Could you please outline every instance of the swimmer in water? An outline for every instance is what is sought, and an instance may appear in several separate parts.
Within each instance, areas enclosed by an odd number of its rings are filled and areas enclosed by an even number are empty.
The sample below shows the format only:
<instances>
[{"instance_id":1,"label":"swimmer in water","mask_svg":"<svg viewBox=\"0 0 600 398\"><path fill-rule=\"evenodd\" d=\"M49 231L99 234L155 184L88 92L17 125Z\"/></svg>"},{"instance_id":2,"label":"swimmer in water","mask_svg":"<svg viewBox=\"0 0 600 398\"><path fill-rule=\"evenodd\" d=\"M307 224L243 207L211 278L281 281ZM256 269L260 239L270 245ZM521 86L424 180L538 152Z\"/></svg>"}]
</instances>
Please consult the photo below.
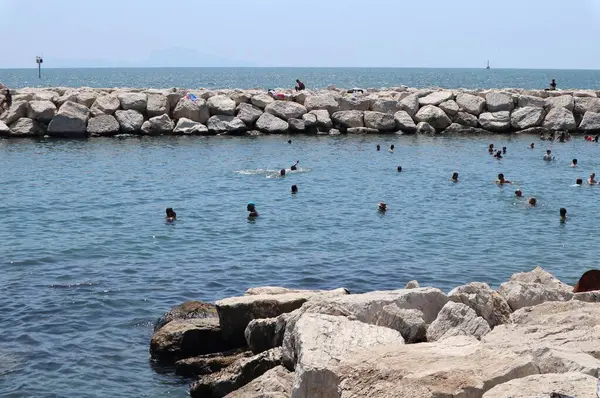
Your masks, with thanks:
<instances>
[{"instance_id":1,"label":"swimmer in water","mask_svg":"<svg viewBox=\"0 0 600 398\"><path fill-rule=\"evenodd\" d=\"M458 173L456 172L454 172L451 178L451 181L456 182L458 182Z\"/></svg>"},{"instance_id":2,"label":"swimmer in water","mask_svg":"<svg viewBox=\"0 0 600 398\"><path fill-rule=\"evenodd\" d=\"M402 167L401 166L397 166L397 172L402 172Z\"/></svg>"},{"instance_id":3,"label":"swimmer in water","mask_svg":"<svg viewBox=\"0 0 600 398\"><path fill-rule=\"evenodd\" d=\"M299 160L297 160L295 164L291 166L291 171L296 171L297 169L297 165L299 164Z\"/></svg>"},{"instance_id":4,"label":"swimmer in water","mask_svg":"<svg viewBox=\"0 0 600 398\"><path fill-rule=\"evenodd\" d=\"M560 216L560 220L563 221L567 220L567 215L566 217L567 212L566 208L560 208L559 212Z\"/></svg>"},{"instance_id":5,"label":"swimmer in water","mask_svg":"<svg viewBox=\"0 0 600 398\"><path fill-rule=\"evenodd\" d=\"M546 139L545 135L543 134L545 133L541 133L540 136L540 140L545 141Z\"/></svg>"},{"instance_id":6,"label":"swimmer in water","mask_svg":"<svg viewBox=\"0 0 600 398\"><path fill-rule=\"evenodd\" d=\"M280 171L280 175L281 177L285 177L286 173L286 170L285 169L281 169Z\"/></svg>"},{"instance_id":7,"label":"swimmer in water","mask_svg":"<svg viewBox=\"0 0 600 398\"><path fill-rule=\"evenodd\" d=\"M551 150L547 150L546 153L543 158L544 161L552 161L553 159L553 157L551 155Z\"/></svg>"},{"instance_id":8,"label":"swimmer in water","mask_svg":"<svg viewBox=\"0 0 600 398\"><path fill-rule=\"evenodd\" d=\"M505 154L507 153L507 147L503 147L502 149L502 153Z\"/></svg>"},{"instance_id":9,"label":"swimmer in water","mask_svg":"<svg viewBox=\"0 0 600 398\"><path fill-rule=\"evenodd\" d=\"M253 202L249 202L247 206L247 210L249 213L249 218L254 218L259 216L259 214L256 210L255 205Z\"/></svg>"},{"instance_id":10,"label":"swimmer in water","mask_svg":"<svg viewBox=\"0 0 600 398\"><path fill-rule=\"evenodd\" d=\"M167 208L166 211L166 221L168 222L172 222L176 220L176 212L171 208Z\"/></svg>"},{"instance_id":11,"label":"swimmer in water","mask_svg":"<svg viewBox=\"0 0 600 398\"><path fill-rule=\"evenodd\" d=\"M594 138L594 142L598 143L599 141L600 136L598 135L597 134Z\"/></svg>"},{"instance_id":12,"label":"swimmer in water","mask_svg":"<svg viewBox=\"0 0 600 398\"><path fill-rule=\"evenodd\" d=\"M511 181L505 179L504 175L501 173L499 173L497 178L496 183L500 185L507 184L511 184Z\"/></svg>"},{"instance_id":13,"label":"swimmer in water","mask_svg":"<svg viewBox=\"0 0 600 398\"><path fill-rule=\"evenodd\" d=\"M387 205L383 202L379 202L378 207L378 211L382 213L385 213L387 210Z\"/></svg>"},{"instance_id":14,"label":"swimmer in water","mask_svg":"<svg viewBox=\"0 0 600 398\"><path fill-rule=\"evenodd\" d=\"M595 179L595 173L591 173L589 178L588 180L588 184L593 185L597 184L596 180Z\"/></svg>"},{"instance_id":15,"label":"swimmer in water","mask_svg":"<svg viewBox=\"0 0 600 398\"><path fill-rule=\"evenodd\" d=\"M376 147L376 150L379 151L380 151L380 147L379 143Z\"/></svg>"},{"instance_id":16,"label":"swimmer in water","mask_svg":"<svg viewBox=\"0 0 600 398\"><path fill-rule=\"evenodd\" d=\"M287 141L288 144L292 144L292 141L290 140Z\"/></svg>"},{"instance_id":17,"label":"swimmer in water","mask_svg":"<svg viewBox=\"0 0 600 398\"><path fill-rule=\"evenodd\" d=\"M489 154L493 154L494 152L494 144L490 144L488 148L488 152Z\"/></svg>"},{"instance_id":18,"label":"swimmer in water","mask_svg":"<svg viewBox=\"0 0 600 398\"><path fill-rule=\"evenodd\" d=\"M559 137L559 141L560 143L564 143L566 140L567 139L565 131L564 133L563 131Z\"/></svg>"},{"instance_id":19,"label":"swimmer in water","mask_svg":"<svg viewBox=\"0 0 600 398\"><path fill-rule=\"evenodd\" d=\"M522 196L522 191L520 190L516 190L515 192L515 196L521 198Z\"/></svg>"},{"instance_id":20,"label":"swimmer in water","mask_svg":"<svg viewBox=\"0 0 600 398\"><path fill-rule=\"evenodd\" d=\"M535 197L531 197L533 198L530 198L528 202L531 207L535 207L537 203L537 201Z\"/></svg>"},{"instance_id":21,"label":"swimmer in water","mask_svg":"<svg viewBox=\"0 0 600 398\"><path fill-rule=\"evenodd\" d=\"M573 159L572 162L571 166L569 166L573 168L577 167L578 161L577 159Z\"/></svg>"},{"instance_id":22,"label":"swimmer in water","mask_svg":"<svg viewBox=\"0 0 600 398\"><path fill-rule=\"evenodd\" d=\"M502 153L502 151L498 150L494 156L494 158L501 159L503 158Z\"/></svg>"},{"instance_id":23,"label":"swimmer in water","mask_svg":"<svg viewBox=\"0 0 600 398\"><path fill-rule=\"evenodd\" d=\"M298 193L298 189L297 185L292 185L291 189L291 193L294 194Z\"/></svg>"},{"instance_id":24,"label":"swimmer in water","mask_svg":"<svg viewBox=\"0 0 600 398\"><path fill-rule=\"evenodd\" d=\"M535 147L534 143L531 143L530 145L530 149L534 149Z\"/></svg>"},{"instance_id":25,"label":"swimmer in water","mask_svg":"<svg viewBox=\"0 0 600 398\"><path fill-rule=\"evenodd\" d=\"M584 181L580 178L579 177L576 181L576 185L581 186L582 186L583 182Z\"/></svg>"},{"instance_id":26,"label":"swimmer in water","mask_svg":"<svg viewBox=\"0 0 600 398\"><path fill-rule=\"evenodd\" d=\"M393 153L394 151L395 146L392 144L390 147L389 152Z\"/></svg>"},{"instance_id":27,"label":"swimmer in water","mask_svg":"<svg viewBox=\"0 0 600 398\"><path fill-rule=\"evenodd\" d=\"M548 141L554 141L555 139L555 133L553 132L551 133L550 134L548 138Z\"/></svg>"}]
</instances>

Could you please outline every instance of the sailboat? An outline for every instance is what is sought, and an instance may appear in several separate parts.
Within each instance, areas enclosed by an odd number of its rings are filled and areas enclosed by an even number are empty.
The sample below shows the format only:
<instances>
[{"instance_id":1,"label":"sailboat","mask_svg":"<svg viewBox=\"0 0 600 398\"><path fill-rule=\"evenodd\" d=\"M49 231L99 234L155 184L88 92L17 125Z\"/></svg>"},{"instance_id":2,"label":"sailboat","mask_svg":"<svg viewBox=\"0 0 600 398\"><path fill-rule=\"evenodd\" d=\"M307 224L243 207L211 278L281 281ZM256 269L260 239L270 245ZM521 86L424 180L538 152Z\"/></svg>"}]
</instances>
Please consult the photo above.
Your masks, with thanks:
<instances>
[{"instance_id":1,"label":"sailboat","mask_svg":"<svg viewBox=\"0 0 600 398\"><path fill-rule=\"evenodd\" d=\"M488 59L487 64L487 65L486 69L489 70L490 68L490 64Z\"/></svg>"}]
</instances>

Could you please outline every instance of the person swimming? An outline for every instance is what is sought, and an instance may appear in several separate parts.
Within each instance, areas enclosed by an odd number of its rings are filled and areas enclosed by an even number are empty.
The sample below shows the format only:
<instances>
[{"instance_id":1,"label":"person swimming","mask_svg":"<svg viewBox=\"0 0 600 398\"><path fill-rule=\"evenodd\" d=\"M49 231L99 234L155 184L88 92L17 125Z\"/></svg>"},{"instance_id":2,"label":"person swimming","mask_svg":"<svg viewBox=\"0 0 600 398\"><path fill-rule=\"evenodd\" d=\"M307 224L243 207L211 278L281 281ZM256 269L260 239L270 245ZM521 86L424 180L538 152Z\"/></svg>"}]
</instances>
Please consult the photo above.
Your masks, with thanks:
<instances>
[{"instance_id":1,"label":"person swimming","mask_svg":"<svg viewBox=\"0 0 600 398\"><path fill-rule=\"evenodd\" d=\"M489 154L493 154L494 152L494 144L490 144L488 148L488 152Z\"/></svg>"},{"instance_id":2,"label":"person swimming","mask_svg":"<svg viewBox=\"0 0 600 398\"><path fill-rule=\"evenodd\" d=\"M511 181L505 179L504 174L500 173L497 177L496 183L500 185L507 184L511 184Z\"/></svg>"},{"instance_id":3,"label":"person swimming","mask_svg":"<svg viewBox=\"0 0 600 398\"><path fill-rule=\"evenodd\" d=\"M292 144L292 141L290 140L287 141L288 144Z\"/></svg>"},{"instance_id":4,"label":"person swimming","mask_svg":"<svg viewBox=\"0 0 600 398\"><path fill-rule=\"evenodd\" d=\"M281 169L280 171L280 175L281 177L285 177L286 173L286 170L285 169Z\"/></svg>"},{"instance_id":5,"label":"person swimming","mask_svg":"<svg viewBox=\"0 0 600 398\"><path fill-rule=\"evenodd\" d=\"M561 221L565 221L567 218L566 213L567 215L567 211L566 208L560 208L559 212Z\"/></svg>"},{"instance_id":6,"label":"person swimming","mask_svg":"<svg viewBox=\"0 0 600 398\"><path fill-rule=\"evenodd\" d=\"M573 168L577 167L578 161L577 159L573 159L572 162L571 166L569 166Z\"/></svg>"},{"instance_id":7,"label":"person swimming","mask_svg":"<svg viewBox=\"0 0 600 398\"><path fill-rule=\"evenodd\" d=\"M387 205L383 202L379 202L378 207L378 211L382 213L385 213L387 210Z\"/></svg>"},{"instance_id":8,"label":"person swimming","mask_svg":"<svg viewBox=\"0 0 600 398\"><path fill-rule=\"evenodd\" d=\"M166 221L168 222L172 222L176 220L176 212L172 209L174 208L167 208L166 211Z\"/></svg>"},{"instance_id":9,"label":"person swimming","mask_svg":"<svg viewBox=\"0 0 600 398\"><path fill-rule=\"evenodd\" d=\"M530 198L528 202L531 207L535 207L537 203L537 201L535 197L531 197L533 198Z\"/></svg>"},{"instance_id":10,"label":"person swimming","mask_svg":"<svg viewBox=\"0 0 600 398\"><path fill-rule=\"evenodd\" d=\"M456 182L458 182L458 178L459 176L457 172L454 172L451 178L451 181Z\"/></svg>"},{"instance_id":11,"label":"person swimming","mask_svg":"<svg viewBox=\"0 0 600 398\"><path fill-rule=\"evenodd\" d=\"M567 139L565 131L564 133L563 131L559 137L559 141L560 143L564 143L566 140Z\"/></svg>"},{"instance_id":12,"label":"person swimming","mask_svg":"<svg viewBox=\"0 0 600 398\"><path fill-rule=\"evenodd\" d=\"M389 152L394 152L394 150L395 146L392 144L389 149Z\"/></svg>"},{"instance_id":13,"label":"person swimming","mask_svg":"<svg viewBox=\"0 0 600 398\"><path fill-rule=\"evenodd\" d=\"M502 153L505 154L507 153L507 147L503 147L502 149Z\"/></svg>"},{"instance_id":14,"label":"person swimming","mask_svg":"<svg viewBox=\"0 0 600 398\"><path fill-rule=\"evenodd\" d=\"M553 132L551 132L548 138L548 141L554 141L555 139L555 133Z\"/></svg>"},{"instance_id":15,"label":"person swimming","mask_svg":"<svg viewBox=\"0 0 600 398\"><path fill-rule=\"evenodd\" d=\"M298 193L298 189L297 185L292 185L291 189L291 193L294 194Z\"/></svg>"},{"instance_id":16,"label":"person swimming","mask_svg":"<svg viewBox=\"0 0 600 398\"><path fill-rule=\"evenodd\" d=\"M502 153L502 151L498 150L494 156L494 158L501 159L503 158Z\"/></svg>"},{"instance_id":17,"label":"person swimming","mask_svg":"<svg viewBox=\"0 0 600 398\"><path fill-rule=\"evenodd\" d=\"M522 196L522 191L518 189L518 190L515 191L515 196L521 198Z\"/></svg>"},{"instance_id":18,"label":"person swimming","mask_svg":"<svg viewBox=\"0 0 600 398\"><path fill-rule=\"evenodd\" d=\"M402 172L402 167L401 166L397 166L397 172Z\"/></svg>"},{"instance_id":19,"label":"person swimming","mask_svg":"<svg viewBox=\"0 0 600 398\"><path fill-rule=\"evenodd\" d=\"M588 184L592 185L597 184L597 183L595 179L595 173L591 173L588 180Z\"/></svg>"},{"instance_id":20,"label":"person swimming","mask_svg":"<svg viewBox=\"0 0 600 398\"><path fill-rule=\"evenodd\" d=\"M295 164L290 167L291 171L296 171L297 169L297 165L299 164L299 160L297 160Z\"/></svg>"},{"instance_id":21,"label":"person swimming","mask_svg":"<svg viewBox=\"0 0 600 398\"><path fill-rule=\"evenodd\" d=\"M576 185L581 186L583 185L583 180L580 178L579 177L576 181Z\"/></svg>"},{"instance_id":22,"label":"person swimming","mask_svg":"<svg viewBox=\"0 0 600 398\"><path fill-rule=\"evenodd\" d=\"M535 148L535 144L533 143L530 144L530 149L534 149Z\"/></svg>"},{"instance_id":23,"label":"person swimming","mask_svg":"<svg viewBox=\"0 0 600 398\"><path fill-rule=\"evenodd\" d=\"M253 202L249 202L247 206L247 210L249 213L249 218L254 218L259 216L259 214L256 210L255 204Z\"/></svg>"},{"instance_id":24,"label":"person swimming","mask_svg":"<svg viewBox=\"0 0 600 398\"><path fill-rule=\"evenodd\" d=\"M380 147L379 143L376 147L376 150L379 151L380 151Z\"/></svg>"},{"instance_id":25,"label":"person swimming","mask_svg":"<svg viewBox=\"0 0 600 398\"><path fill-rule=\"evenodd\" d=\"M540 140L545 141L546 139L545 135L543 134L545 133L541 133L540 136Z\"/></svg>"},{"instance_id":26,"label":"person swimming","mask_svg":"<svg viewBox=\"0 0 600 398\"><path fill-rule=\"evenodd\" d=\"M599 141L600 136L598 135L597 134L594 138L594 142L598 143Z\"/></svg>"},{"instance_id":27,"label":"person swimming","mask_svg":"<svg viewBox=\"0 0 600 398\"><path fill-rule=\"evenodd\" d=\"M552 155L551 154L551 150L547 150L546 153L543 158L544 161L552 161L553 159Z\"/></svg>"}]
</instances>

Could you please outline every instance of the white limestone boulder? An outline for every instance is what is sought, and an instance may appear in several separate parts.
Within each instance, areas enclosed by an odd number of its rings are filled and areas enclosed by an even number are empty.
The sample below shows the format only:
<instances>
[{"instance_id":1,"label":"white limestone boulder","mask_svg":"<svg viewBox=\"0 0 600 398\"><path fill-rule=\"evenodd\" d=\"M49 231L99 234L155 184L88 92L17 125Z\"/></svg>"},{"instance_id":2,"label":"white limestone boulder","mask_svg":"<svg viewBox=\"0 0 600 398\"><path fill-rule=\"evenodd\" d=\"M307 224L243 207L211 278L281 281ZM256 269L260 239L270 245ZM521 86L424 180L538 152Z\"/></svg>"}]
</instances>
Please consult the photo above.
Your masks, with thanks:
<instances>
[{"instance_id":1,"label":"white limestone boulder","mask_svg":"<svg viewBox=\"0 0 600 398\"><path fill-rule=\"evenodd\" d=\"M106 95L98 96L94 102L91 108L91 112L93 116L98 116L104 114L109 115L113 115L116 111L120 109L121 104L117 96L109 94L110 95Z\"/></svg>"},{"instance_id":2,"label":"white limestone boulder","mask_svg":"<svg viewBox=\"0 0 600 398\"><path fill-rule=\"evenodd\" d=\"M411 344L425 342L428 324L423 319L423 315L421 311L410 309L402 309L394 304L384 306L378 315L375 324L378 326L386 327L400 332L406 343Z\"/></svg>"},{"instance_id":3,"label":"white limestone boulder","mask_svg":"<svg viewBox=\"0 0 600 398\"><path fill-rule=\"evenodd\" d=\"M339 107L340 111L356 110L361 111L366 111L370 110L371 103L368 97L364 96L343 96L338 99Z\"/></svg>"},{"instance_id":4,"label":"white limestone boulder","mask_svg":"<svg viewBox=\"0 0 600 398\"><path fill-rule=\"evenodd\" d=\"M317 123L317 115L316 115L312 113L308 113L304 115L303 114L302 120L304 121L305 125L305 127L310 129L311 128L316 127Z\"/></svg>"},{"instance_id":5,"label":"white limestone boulder","mask_svg":"<svg viewBox=\"0 0 600 398\"><path fill-rule=\"evenodd\" d=\"M134 110L138 112L142 113L146 112L148 99L146 94L143 93L128 92L124 93L119 93L117 96L120 102L122 110Z\"/></svg>"},{"instance_id":6,"label":"white limestone boulder","mask_svg":"<svg viewBox=\"0 0 600 398\"><path fill-rule=\"evenodd\" d=\"M574 100L573 96L569 95L559 95L561 96L547 98L545 101L545 107L548 109L552 109L560 107L564 108L572 112L574 109Z\"/></svg>"},{"instance_id":7,"label":"white limestone boulder","mask_svg":"<svg viewBox=\"0 0 600 398\"><path fill-rule=\"evenodd\" d=\"M331 115L339 110L339 104L333 94L318 94L316 95L312 95L307 97L305 101L304 105L308 111L317 110L327 110Z\"/></svg>"},{"instance_id":8,"label":"white limestone boulder","mask_svg":"<svg viewBox=\"0 0 600 398\"><path fill-rule=\"evenodd\" d=\"M19 119L27 116L28 112L29 106L28 102L24 101L13 101L13 102L10 108L2 114L2 119L8 126L15 122Z\"/></svg>"},{"instance_id":9,"label":"white limestone boulder","mask_svg":"<svg viewBox=\"0 0 600 398\"><path fill-rule=\"evenodd\" d=\"M140 112L133 110L117 110L114 115L119 124L120 128L120 132L128 134L135 133L139 132L144 122L144 117Z\"/></svg>"},{"instance_id":10,"label":"white limestone boulder","mask_svg":"<svg viewBox=\"0 0 600 398\"><path fill-rule=\"evenodd\" d=\"M198 98L193 101L186 97L181 98L173 111L173 118L176 119L184 118L189 119L202 124L206 124L206 123L210 117L210 113L207 105L205 99Z\"/></svg>"},{"instance_id":11,"label":"white limestone boulder","mask_svg":"<svg viewBox=\"0 0 600 398\"><path fill-rule=\"evenodd\" d=\"M251 104L259 108L265 110L266 106L275 101L272 97L266 94L260 94L253 96L251 99Z\"/></svg>"},{"instance_id":12,"label":"white limestone boulder","mask_svg":"<svg viewBox=\"0 0 600 398\"><path fill-rule=\"evenodd\" d=\"M493 91L486 94L486 101L488 112L492 113L505 111L509 112L514 109L514 104L512 96L508 94L494 91Z\"/></svg>"},{"instance_id":13,"label":"white limestone boulder","mask_svg":"<svg viewBox=\"0 0 600 398\"><path fill-rule=\"evenodd\" d=\"M76 102L90 109L98 96L98 93L93 91L88 90L84 90L77 93L77 95Z\"/></svg>"},{"instance_id":14,"label":"white limestone boulder","mask_svg":"<svg viewBox=\"0 0 600 398\"><path fill-rule=\"evenodd\" d=\"M241 120L248 126L253 126L254 124L263 113L263 111L258 107L254 105L247 103L240 103L237 107L237 112L236 116Z\"/></svg>"},{"instance_id":15,"label":"white limestone boulder","mask_svg":"<svg viewBox=\"0 0 600 398\"><path fill-rule=\"evenodd\" d=\"M235 115L236 107L237 106L234 100L227 96L223 95L218 95L210 97L207 101L207 104L211 115L222 115L233 116Z\"/></svg>"},{"instance_id":16,"label":"white limestone boulder","mask_svg":"<svg viewBox=\"0 0 600 398\"><path fill-rule=\"evenodd\" d=\"M180 118L177 123L173 131L174 134L183 135L204 135L208 134L208 128L204 125L198 122L193 121L193 120L185 118Z\"/></svg>"},{"instance_id":17,"label":"white limestone boulder","mask_svg":"<svg viewBox=\"0 0 600 398\"><path fill-rule=\"evenodd\" d=\"M45 135L45 129L43 125L39 122L30 118L22 117L10 125L10 130L9 137L19 137L23 138L28 137L39 137Z\"/></svg>"},{"instance_id":18,"label":"white limestone boulder","mask_svg":"<svg viewBox=\"0 0 600 398\"><path fill-rule=\"evenodd\" d=\"M37 121L44 123L49 123L56 114L57 110L56 106L50 101L31 101L29 104L28 113L28 117Z\"/></svg>"},{"instance_id":19,"label":"white limestone boulder","mask_svg":"<svg viewBox=\"0 0 600 398\"><path fill-rule=\"evenodd\" d=\"M419 96L415 94L411 94L403 99L398 103L398 110L403 110L408 113L411 117L415 116L419 109Z\"/></svg>"},{"instance_id":20,"label":"white limestone boulder","mask_svg":"<svg viewBox=\"0 0 600 398\"><path fill-rule=\"evenodd\" d=\"M378 99L372 103L370 107L371 111L376 112L385 113L393 115L399 110L399 105L397 101L392 99Z\"/></svg>"},{"instance_id":21,"label":"white limestone boulder","mask_svg":"<svg viewBox=\"0 0 600 398\"><path fill-rule=\"evenodd\" d=\"M294 373L289 371L282 366L278 366L269 370L259 377L237 390L225 396L225 398L290 398L292 387L294 379Z\"/></svg>"},{"instance_id":22,"label":"white limestone boulder","mask_svg":"<svg viewBox=\"0 0 600 398\"><path fill-rule=\"evenodd\" d=\"M544 108L546 104L546 102L544 98L528 95L520 95L518 98L518 108L533 107Z\"/></svg>"},{"instance_id":23,"label":"white limestone boulder","mask_svg":"<svg viewBox=\"0 0 600 398\"><path fill-rule=\"evenodd\" d=\"M479 116L483 111L485 107L486 103L485 99L475 95L465 93L461 93L456 96L456 101L461 111L471 114L475 116Z\"/></svg>"},{"instance_id":24,"label":"white limestone boulder","mask_svg":"<svg viewBox=\"0 0 600 398\"><path fill-rule=\"evenodd\" d=\"M9 127L2 121L0 121L0 137L7 137L9 136L11 132Z\"/></svg>"},{"instance_id":25,"label":"white limestone boulder","mask_svg":"<svg viewBox=\"0 0 600 398\"><path fill-rule=\"evenodd\" d=\"M120 127L118 122L113 115L100 114L101 115L90 118L87 125L87 131L88 135L93 136L113 136L119 133Z\"/></svg>"},{"instance_id":26,"label":"white limestone boulder","mask_svg":"<svg viewBox=\"0 0 600 398\"><path fill-rule=\"evenodd\" d=\"M298 119L302 117L306 112L307 114L307 109L302 105L298 103L289 101L275 101L265 106L265 112L269 113L277 117L286 121L292 118Z\"/></svg>"},{"instance_id":27,"label":"white limestone boulder","mask_svg":"<svg viewBox=\"0 0 600 398\"><path fill-rule=\"evenodd\" d=\"M446 128L452 124L452 122L445 112L439 108L431 105L427 105L419 109L419 110L415 116L415 120L419 122L424 122L428 123L432 126L437 130L442 130Z\"/></svg>"},{"instance_id":28,"label":"white limestone boulder","mask_svg":"<svg viewBox=\"0 0 600 398\"><path fill-rule=\"evenodd\" d=\"M466 305L475 311L476 315L486 320L491 328L510 322L510 317L512 310L504 298L498 293L490 288L486 283L473 282L466 285L457 287L448 294L448 300Z\"/></svg>"},{"instance_id":29,"label":"white limestone boulder","mask_svg":"<svg viewBox=\"0 0 600 398\"><path fill-rule=\"evenodd\" d=\"M579 126L579 130L588 133L596 133L600 132L600 113L592 112L590 111L585 113L583 117Z\"/></svg>"},{"instance_id":30,"label":"white limestone boulder","mask_svg":"<svg viewBox=\"0 0 600 398\"><path fill-rule=\"evenodd\" d=\"M383 132L392 131L396 130L396 122L392 114L372 111L367 111L363 114L365 127L370 128L376 129Z\"/></svg>"},{"instance_id":31,"label":"white limestone boulder","mask_svg":"<svg viewBox=\"0 0 600 398\"><path fill-rule=\"evenodd\" d=\"M167 114L161 114L160 116L156 116L151 118L143 123L141 128L141 132L146 135L158 135L171 134L174 129L175 125L174 123Z\"/></svg>"},{"instance_id":32,"label":"white limestone boulder","mask_svg":"<svg viewBox=\"0 0 600 398\"><path fill-rule=\"evenodd\" d=\"M537 107L523 107L515 110L510 114L512 128L518 130L523 130L529 128L536 127L540 126L544 119L544 112L543 108Z\"/></svg>"},{"instance_id":33,"label":"white limestone boulder","mask_svg":"<svg viewBox=\"0 0 600 398\"><path fill-rule=\"evenodd\" d=\"M471 127L475 128L479 127L479 122L478 118L474 115L470 113L464 112L458 112L458 113L455 119L455 123L457 123L463 126Z\"/></svg>"},{"instance_id":34,"label":"white limestone boulder","mask_svg":"<svg viewBox=\"0 0 600 398\"><path fill-rule=\"evenodd\" d=\"M439 104L439 108L443 110L447 115L453 118L454 117L459 113L459 108L457 103L453 100L449 100Z\"/></svg>"},{"instance_id":35,"label":"white limestone boulder","mask_svg":"<svg viewBox=\"0 0 600 398\"><path fill-rule=\"evenodd\" d=\"M279 134L287 132L289 128L289 124L285 121L269 113L265 112L260 116L256 122L256 128L260 131L264 133L273 134Z\"/></svg>"},{"instance_id":36,"label":"white limestone boulder","mask_svg":"<svg viewBox=\"0 0 600 398\"><path fill-rule=\"evenodd\" d=\"M241 133L247 130L247 126L242 120L238 118L233 116L223 115L214 115L207 121L207 126L209 133L214 134L223 134L228 133L230 134Z\"/></svg>"},{"instance_id":37,"label":"white limestone boulder","mask_svg":"<svg viewBox=\"0 0 600 398\"><path fill-rule=\"evenodd\" d=\"M484 129L494 132L505 132L510 129L511 123L510 112L506 111L501 111L492 113L487 112L480 114L478 121L480 126Z\"/></svg>"},{"instance_id":38,"label":"white limestone boulder","mask_svg":"<svg viewBox=\"0 0 600 398\"><path fill-rule=\"evenodd\" d=\"M396 129L408 133L416 133L416 125L413 120L411 116L404 110L400 110L394 114L395 126Z\"/></svg>"},{"instance_id":39,"label":"white limestone boulder","mask_svg":"<svg viewBox=\"0 0 600 398\"><path fill-rule=\"evenodd\" d=\"M582 115L589 111L590 112L600 113L600 98L593 98L583 97L585 98L576 97L574 100L574 110L573 108L574 113Z\"/></svg>"},{"instance_id":40,"label":"white limestone boulder","mask_svg":"<svg viewBox=\"0 0 600 398\"><path fill-rule=\"evenodd\" d=\"M328 111L326 110L313 110L309 113L316 116L316 124L315 122L316 127L321 128L328 129L332 127L333 123L330 116Z\"/></svg>"},{"instance_id":41,"label":"white limestone boulder","mask_svg":"<svg viewBox=\"0 0 600 398\"><path fill-rule=\"evenodd\" d=\"M422 106L431 105L438 106L442 103L454 99L454 95L452 91L438 91L430 94L426 96L419 98L419 105Z\"/></svg>"},{"instance_id":42,"label":"white limestone boulder","mask_svg":"<svg viewBox=\"0 0 600 398\"><path fill-rule=\"evenodd\" d=\"M575 130L577 126L573 113L567 109L563 107L555 107L550 110L546 116L542 126L547 129L557 131L570 131Z\"/></svg>"},{"instance_id":43,"label":"white limestone boulder","mask_svg":"<svg viewBox=\"0 0 600 398\"><path fill-rule=\"evenodd\" d=\"M167 97L161 94L148 94L147 110L146 112L148 117L150 118L163 115L163 114L170 115L170 105Z\"/></svg>"},{"instance_id":44,"label":"white limestone boulder","mask_svg":"<svg viewBox=\"0 0 600 398\"><path fill-rule=\"evenodd\" d=\"M491 331L490 327L486 320L478 316L472 308L464 304L450 301L443 307L435 321L427 328L427 341L431 342L443 340L455 336L472 336L479 340Z\"/></svg>"},{"instance_id":45,"label":"white limestone boulder","mask_svg":"<svg viewBox=\"0 0 600 398\"><path fill-rule=\"evenodd\" d=\"M364 111L340 111L332 114L331 118L334 124L341 127L345 128L360 127L364 127Z\"/></svg>"},{"instance_id":46,"label":"white limestone boulder","mask_svg":"<svg viewBox=\"0 0 600 398\"><path fill-rule=\"evenodd\" d=\"M61 106L59 110L48 125L48 134L52 136L68 138L81 138L87 136L87 123L90 116L90 110L83 105L71 101L67 101Z\"/></svg>"},{"instance_id":47,"label":"white limestone boulder","mask_svg":"<svg viewBox=\"0 0 600 398\"><path fill-rule=\"evenodd\" d=\"M570 372L568 373L554 373L537 375L533 375L508 381L495 387L483 394L483 398L538 398L551 397L553 393L557 393L563 396L583 398L597 398L596 391L597 379L592 376L576 372Z\"/></svg>"}]
</instances>

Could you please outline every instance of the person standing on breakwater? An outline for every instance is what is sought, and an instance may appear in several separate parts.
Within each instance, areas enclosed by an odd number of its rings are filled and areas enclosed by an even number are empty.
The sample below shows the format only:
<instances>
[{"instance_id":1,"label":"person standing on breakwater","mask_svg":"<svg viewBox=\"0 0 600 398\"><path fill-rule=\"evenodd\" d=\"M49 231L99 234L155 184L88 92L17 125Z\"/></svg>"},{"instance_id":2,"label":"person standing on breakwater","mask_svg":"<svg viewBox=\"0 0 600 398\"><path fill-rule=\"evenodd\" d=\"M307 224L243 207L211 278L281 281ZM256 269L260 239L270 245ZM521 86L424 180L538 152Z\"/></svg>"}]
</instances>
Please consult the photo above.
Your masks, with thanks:
<instances>
[{"instance_id":1,"label":"person standing on breakwater","mask_svg":"<svg viewBox=\"0 0 600 398\"><path fill-rule=\"evenodd\" d=\"M458 173L456 172L454 172L451 178L451 181L454 182L458 182Z\"/></svg>"},{"instance_id":2,"label":"person standing on breakwater","mask_svg":"<svg viewBox=\"0 0 600 398\"><path fill-rule=\"evenodd\" d=\"M12 105L12 96L9 88L6 88L4 95L4 99L2 103L1 105L0 103L0 114L2 113L1 111L3 107L7 112L9 110Z\"/></svg>"},{"instance_id":3,"label":"person standing on breakwater","mask_svg":"<svg viewBox=\"0 0 600 398\"><path fill-rule=\"evenodd\" d=\"M511 181L505 179L504 174L500 173L497 178L496 183L499 185L508 184L512 184Z\"/></svg>"},{"instance_id":4,"label":"person standing on breakwater","mask_svg":"<svg viewBox=\"0 0 600 398\"><path fill-rule=\"evenodd\" d=\"M296 84L295 89L297 92L300 91L305 90L305 84L298 79L296 79Z\"/></svg>"},{"instance_id":5,"label":"person standing on breakwater","mask_svg":"<svg viewBox=\"0 0 600 398\"><path fill-rule=\"evenodd\" d=\"M254 218L259 216L259 214L256 210L255 205L253 202L249 202L247 206L247 210L249 213L248 217L250 218Z\"/></svg>"},{"instance_id":6,"label":"person standing on breakwater","mask_svg":"<svg viewBox=\"0 0 600 398\"><path fill-rule=\"evenodd\" d=\"M296 171L297 169L297 165L299 164L299 160L297 160L295 164L291 166L291 171Z\"/></svg>"},{"instance_id":7,"label":"person standing on breakwater","mask_svg":"<svg viewBox=\"0 0 600 398\"><path fill-rule=\"evenodd\" d=\"M167 208L166 211L166 221L168 222L172 222L176 220L176 212L171 208Z\"/></svg>"}]
</instances>

